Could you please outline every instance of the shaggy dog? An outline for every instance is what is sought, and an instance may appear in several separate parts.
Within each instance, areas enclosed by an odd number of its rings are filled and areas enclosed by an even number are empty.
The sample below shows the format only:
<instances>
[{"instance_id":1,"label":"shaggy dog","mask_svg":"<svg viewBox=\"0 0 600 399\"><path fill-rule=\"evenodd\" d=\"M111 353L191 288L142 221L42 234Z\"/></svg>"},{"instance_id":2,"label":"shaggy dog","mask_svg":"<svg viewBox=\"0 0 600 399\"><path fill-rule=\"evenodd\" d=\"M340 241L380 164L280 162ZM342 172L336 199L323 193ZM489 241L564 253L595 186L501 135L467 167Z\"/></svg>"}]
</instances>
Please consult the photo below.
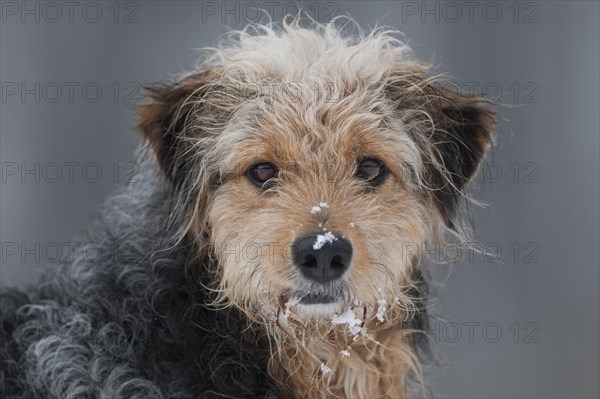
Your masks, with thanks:
<instances>
[{"instance_id":1,"label":"shaggy dog","mask_svg":"<svg viewBox=\"0 0 600 399\"><path fill-rule=\"evenodd\" d=\"M397 32L380 28L368 33L348 33L335 22L323 25L296 20L291 23L259 25L228 35L217 47L207 50L197 68L174 83L153 87L140 108L139 127L151 151L136 182L107 203L104 213L72 260L28 291L3 289L0 362L2 398L121 398L282 397L404 398L410 385L421 386L418 345L426 329L426 288L422 273L423 248L441 241L448 230L463 234L461 213L467 183L475 173L491 142L494 114L483 101L443 86L398 38Z\"/></svg>"}]
</instances>

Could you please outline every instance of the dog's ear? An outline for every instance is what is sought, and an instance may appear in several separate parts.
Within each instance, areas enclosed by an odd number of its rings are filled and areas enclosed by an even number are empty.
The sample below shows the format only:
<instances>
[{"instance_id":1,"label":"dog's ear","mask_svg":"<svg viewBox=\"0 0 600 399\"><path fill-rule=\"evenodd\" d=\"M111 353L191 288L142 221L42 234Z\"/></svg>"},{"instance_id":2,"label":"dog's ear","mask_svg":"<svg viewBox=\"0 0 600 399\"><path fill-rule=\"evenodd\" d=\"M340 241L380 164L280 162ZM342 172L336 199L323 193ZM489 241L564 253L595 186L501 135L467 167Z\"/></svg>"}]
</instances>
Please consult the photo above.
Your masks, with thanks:
<instances>
[{"instance_id":1,"label":"dog's ear","mask_svg":"<svg viewBox=\"0 0 600 399\"><path fill-rule=\"evenodd\" d=\"M211 84L211 70L191 75L175 83L146 88L147 96L145 101L138 108L139 119L138 127L143 136L148 142L155 155L163 173L171 182L178 185L186 174L186 169L189 165L189 159L185 159L186 148L189 144L191 135L198 133L191 131L194 124L194 117L200 113L203 106L202 101Z\"/></svg>"},{"instance_id":2,"label":"dog's ear","mask_svg":"<svg viewBox=\"0 0 600 399\"><path fill-rule=\"evenodd\" d=\"M493 141L493 134L495 126L495 113L478 97L460 92L453 89L437 87L433 93L438 99L437 117L433 120L436 126L431 137L434 151L442 165L432 165L430 178L434 189L433 194L438 208L441 212L448 227L453 228L453 217L466 185L476 173Z\"/></svg>"},{"instance_id":3,"label":"dog's ear","mask_svg":"<svg viewBox=\"0 0 600 399\"><path fill-rule=\"evenodd\" d=\"M463 197L466 184L472 179L493 141L496 121L496 114L482 98L471 94L463 93L453 88L445 87L424 76L412 76L413 79L397 79L390 89L401 114L412 115L403 118L411 128L409 132L420 148L423 155L425 184L431 191L435 205L439 210L447 226L451 228L455 227L453 221L459 201Z\"/></svg>"}]
</instances>

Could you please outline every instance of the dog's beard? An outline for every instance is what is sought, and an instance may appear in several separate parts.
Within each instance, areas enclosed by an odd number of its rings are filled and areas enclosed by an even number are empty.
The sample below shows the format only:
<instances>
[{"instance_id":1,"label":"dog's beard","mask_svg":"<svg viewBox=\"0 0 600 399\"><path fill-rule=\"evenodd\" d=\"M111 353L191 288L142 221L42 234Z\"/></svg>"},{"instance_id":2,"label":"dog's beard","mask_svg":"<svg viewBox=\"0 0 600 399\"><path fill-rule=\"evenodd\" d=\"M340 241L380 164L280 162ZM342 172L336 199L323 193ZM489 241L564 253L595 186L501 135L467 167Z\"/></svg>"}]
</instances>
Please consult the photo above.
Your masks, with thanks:
<instances>
[{"instance_id":1,"label":"dog's beard","mask_svg":"<svg viewBox=\"0 0 600 399\"><path fill-rule=\"evenodd\" d=\"M375 273L357 272L326 283L315 282L290 272L286 274L270 272L284 268L275 267L270 263L265 262L255 265L234 263L222 265L226 278L221 280L220 293L220 303L238 308L250 322L259 325L277 340L290 337L330 342L343 345L364 339L370 340L376 332L389 329L409 320L416 312L415 299L404 293L412 283L408 277L393 276L390 268L386 268L386 272ZM407 281L401 285L397 280Z\"/></svg>"},{"instance_id":2,"label":"dog's beard","mask_svg":"<svg viewBox=\"0 0 600 399\"><path fill-rule=\"evenodd\" d=\"M264 326L272 344L275 349L274 354L279 353L286 348L304 348L310 356L322 362L325 351L335 359L341 360L350 356L357 356L356 349L361 353L365 347L379 346L380 333L396 330L406 316L398 302L390 302L380 299L379 303L356 305L344 303L304 305L295 301L287 303L277 309L277 314L272 321ZM314 352L307 348L320 348L324 353Z\"/></svg>"},{"instance_id":3,"label":"dog's beard","mask_svg":"<svg viewBox=\"0 0 600 399\"><path fill-rule=\"evenodd\" d=\"M327 288L311 285L312 290L287 290L281 295L270 295L266 301L257 300L254 304L250 315L253 320L259 320L272 334L311 340L319 340L333 343L345 347L363 339L373 340L372 334L394 327L410 318L412 303L405 298L395 297L385 298L381 295L368 301L359 299L346 290L343 283L339 283Z\"/></svg>"}]
</instances>

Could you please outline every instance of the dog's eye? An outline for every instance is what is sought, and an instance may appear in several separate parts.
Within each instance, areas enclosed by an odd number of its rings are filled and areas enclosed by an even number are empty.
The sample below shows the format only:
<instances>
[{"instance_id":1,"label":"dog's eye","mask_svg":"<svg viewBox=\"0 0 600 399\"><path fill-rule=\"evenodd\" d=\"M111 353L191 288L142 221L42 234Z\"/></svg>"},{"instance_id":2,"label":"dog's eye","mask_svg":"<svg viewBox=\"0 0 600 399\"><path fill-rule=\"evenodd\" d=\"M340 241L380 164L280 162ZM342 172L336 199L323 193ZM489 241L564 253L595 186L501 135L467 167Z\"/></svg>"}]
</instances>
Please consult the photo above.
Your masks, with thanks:
<instances>
[{"instance_id":1,"label":"dog's eye","mask_svg":"<svg viewBox=\"0 0 600 399\"><path fill-rule=\"evenodd\" d=\"M257 164L253 166L247 171L247 175L250 180L256 185L261 188L268 188L270 185L267 183L276 176L278 171L276 167L272 164L267 162L263 162Z\"/></svg>"},{"instance_id":2,"label":"dog's eye","mask_svg":"<svg viewBox=\"0 0 600 399\"><path fill-rule=\"evenodd\" d=\"M383 162L377 159L373 158L363 158L359 159L357 169L356 176L368 182L371 186L375 187L381 184L384 180L387 174L387 170Z\"/></svg>"}]
</instances>

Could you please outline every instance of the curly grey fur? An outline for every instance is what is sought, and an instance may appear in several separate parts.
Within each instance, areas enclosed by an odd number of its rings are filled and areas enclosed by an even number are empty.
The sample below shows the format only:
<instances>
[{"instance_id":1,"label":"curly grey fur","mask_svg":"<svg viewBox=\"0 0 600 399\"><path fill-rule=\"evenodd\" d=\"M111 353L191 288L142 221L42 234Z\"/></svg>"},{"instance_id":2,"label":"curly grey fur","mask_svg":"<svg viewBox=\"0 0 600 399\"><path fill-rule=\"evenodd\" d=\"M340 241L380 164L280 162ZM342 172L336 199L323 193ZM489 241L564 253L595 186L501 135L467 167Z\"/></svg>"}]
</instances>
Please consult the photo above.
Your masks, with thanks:
<instances>
[{"instance_id":1,"label":"curly grey fur","mask_svg":"<svg viewBox=\"0 0 600 399\"><path fill-rule=\"evenodd\" d=\"M102 217L92 229L86 244L77 250L74 261L45 276L35 290L2 289L0 297L0 397L33 399L134 398L269 397L280 396L266 372L266 348L262 348L262 337L248 328L243 318L234 311L216 311L205 307L207 293L200 283L210 280L206 259L195 259L192 240L176 241L177 235L168 222L179 212L175 195L159 181L158 171L148 170L139 178L140 182L110 200Z\"/></svg>"}]
</instances>

